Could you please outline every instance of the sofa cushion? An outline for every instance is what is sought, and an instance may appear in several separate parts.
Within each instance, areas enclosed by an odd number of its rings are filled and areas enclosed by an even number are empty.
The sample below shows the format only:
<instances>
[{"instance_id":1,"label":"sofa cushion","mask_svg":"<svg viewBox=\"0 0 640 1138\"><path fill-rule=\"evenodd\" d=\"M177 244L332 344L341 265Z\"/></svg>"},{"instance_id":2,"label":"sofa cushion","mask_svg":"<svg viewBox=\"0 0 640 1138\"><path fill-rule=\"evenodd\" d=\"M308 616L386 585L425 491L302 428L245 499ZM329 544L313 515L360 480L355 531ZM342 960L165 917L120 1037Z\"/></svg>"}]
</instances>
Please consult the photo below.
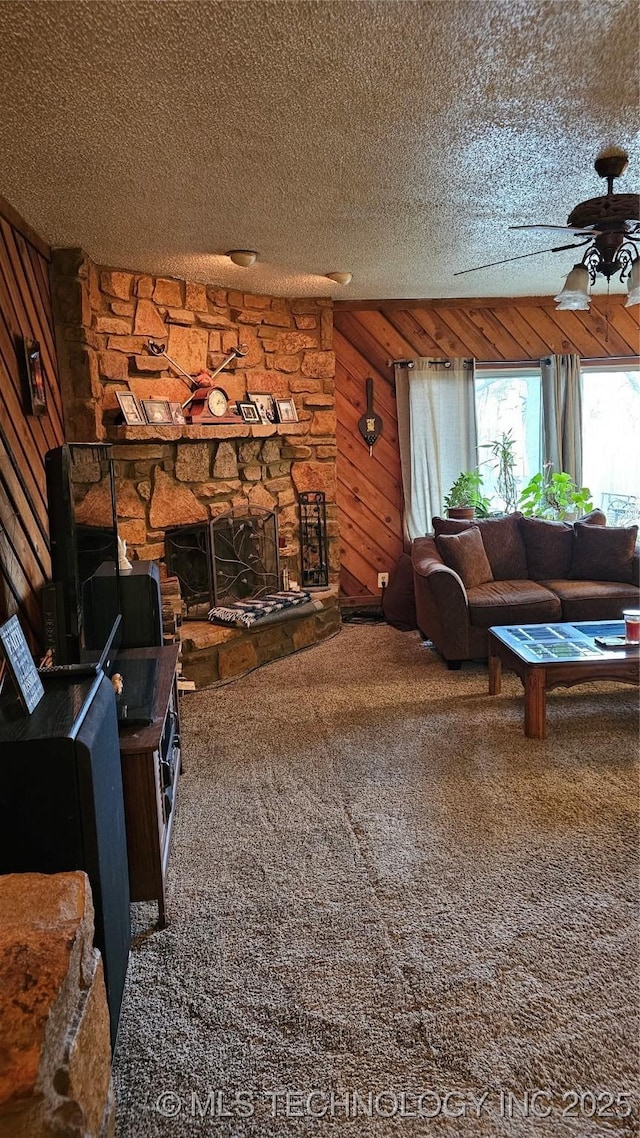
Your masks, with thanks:
<instances>
[{"instance_id":1,"label":"sofa cushion","mask_svg":"<svg viewBox=\"0 0 640 1138\"><path fill-rule=\"evenodd\" d=\"M475 525L457 534L444 534L436 538L437 547L446 565L459 574L467 590L494 579L479 529Z\"/></svg>"},{"instance_id":2,"label":"sofa cushion","mask_svg":"<svg viewBox=\"0 0 640 1138\"><path fill-rule=\"evenodd\" d=\"M583 620L621 620L624 607L640 607L640 589L633 584L587 580L548 580L543 582L544 586L558 596L562 609L562 619L566 621Z\"/></svg>"},{"instance_id":3,"label":"sofa cushion","mask_svg":"<svg viewBox=\"0 0 640 1138\"><path fill-rule=\"evenodd\" d=\"M528 580L504 580L481 584L468 591L469 620L472 625L488 628L494 625L525 624L558 620L561 615L561 603L557 596L541 584Z\"/></svg>"},{"instance_id":4,"label":"sofa cushion","mask_svg":"<svg viewBox=\"0 0 640 1138\"><path fill-rule=\"evenodd\" d=\"M567 578L571 567L574 539L573 525L567 522L546 520L537 518L521 517L519 525L525 546L529 578L538 581L554 578Z\"/></svg>"},{"instance_id":5,"label":"sofa cushion","mask_svg":"<svg viewBox=\"0 0 640 1138\"><path fill-rule=\"evenodd\" d=\"M478 524L489 562L495 580L505 580L526 579L528 575L526 552L519 525L521 516L518 512L499 517L481 519Z\"/></svg>"},{"instance_id":6,"label":"sofa cushion","mask_svg":"<svg viewBox=\"0 0 640 1138\"><path fill-rule=\"evenodd\" d=\"M574 528L574 547L569 577L575 580L624 582L633 583L633 556L638 533L638 526L620 527L612 527L576 522Z\"/></svg>"},{"instance_id":7,"label":"sofa cushion","mask_svg":"<svg viewBox=\"0 0 640 1138\"><path fill-rule=\"evenodd\" d=\"M484 518L473 521L449 519L433 517L433 525L436 536L460 533L472 526L477 526L480 531L494 579L498 580L527 578L526 550L519 528L520 512L494 518Z\"/></svg>"}]
</instances>

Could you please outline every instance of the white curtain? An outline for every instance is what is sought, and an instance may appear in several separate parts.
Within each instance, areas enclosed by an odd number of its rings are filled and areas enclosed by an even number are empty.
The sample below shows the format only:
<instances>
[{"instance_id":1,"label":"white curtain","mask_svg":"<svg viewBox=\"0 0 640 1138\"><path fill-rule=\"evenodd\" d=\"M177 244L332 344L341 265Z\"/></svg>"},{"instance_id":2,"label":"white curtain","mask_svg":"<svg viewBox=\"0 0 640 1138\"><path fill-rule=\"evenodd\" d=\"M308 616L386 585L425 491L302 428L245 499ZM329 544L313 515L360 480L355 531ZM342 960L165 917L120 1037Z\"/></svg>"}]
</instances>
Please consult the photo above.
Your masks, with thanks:
<instances>
[{"instance_id":1,"label":"white curtain","mask_svg":"<svg viewBox=\"0 0 640 1138\"><path fill-rule=\"evenodd\" d=\"M579 354L551 356L540 360L542 380L542 450L544 462L553 462L553 472L564 471L572 476L578 486L582 486L582 404Z\"/></svg>"},{"instance_id":2,"label":"white curtain","mask_svg":"<svg viewBox=\"0 0 640 1138\"><path fill-rule=\"evenodd\" d=\"M413 369L396 365L395 373L400 451L404 496L404 524L406 537L412 540L429 532L432 527L432 516L443 513L443 498L460 472L476 469L478 462L474 383L475 369L473 360L417 358Z\"/></svg>"}]
</instances>

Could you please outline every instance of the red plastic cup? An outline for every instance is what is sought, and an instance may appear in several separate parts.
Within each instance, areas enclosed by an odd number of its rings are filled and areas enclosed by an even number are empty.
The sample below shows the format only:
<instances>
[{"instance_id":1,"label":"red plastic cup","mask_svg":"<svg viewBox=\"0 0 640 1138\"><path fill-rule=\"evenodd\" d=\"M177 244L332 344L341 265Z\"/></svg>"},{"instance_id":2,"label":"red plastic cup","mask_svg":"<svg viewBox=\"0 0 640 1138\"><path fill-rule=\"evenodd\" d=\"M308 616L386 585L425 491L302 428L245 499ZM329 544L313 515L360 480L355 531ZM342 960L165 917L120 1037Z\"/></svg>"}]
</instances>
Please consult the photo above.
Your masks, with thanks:
<instances>
[{"instance_id":1,"label":"red plastic cup","mask_svg":"<svg viewBox=\"0 0 640 1138\"><path fill-rule=\"evenodd\" d=\"M623 611L623 616L625 623L625 640L629 643L636 644L640 642L640 610L633 610L629 609Z\"/></svg>"}]
</instances>

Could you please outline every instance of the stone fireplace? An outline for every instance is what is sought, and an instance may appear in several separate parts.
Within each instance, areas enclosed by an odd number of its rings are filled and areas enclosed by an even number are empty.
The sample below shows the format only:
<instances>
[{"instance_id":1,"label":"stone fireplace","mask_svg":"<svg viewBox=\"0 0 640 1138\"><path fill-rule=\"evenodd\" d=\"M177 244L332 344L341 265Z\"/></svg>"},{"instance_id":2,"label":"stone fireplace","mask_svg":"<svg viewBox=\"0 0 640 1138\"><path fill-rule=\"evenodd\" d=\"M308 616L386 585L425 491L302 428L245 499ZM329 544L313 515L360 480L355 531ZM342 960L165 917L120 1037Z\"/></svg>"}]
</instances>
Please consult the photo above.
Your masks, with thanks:
<instances>
[{"instance_id":1,"label":"stone fireplace","mask_svg":"<svg viewBox=\"0 0 640 1138\"><path fill-rule=\"evenodd\" d=\"M301 578L299 495L321 490L326 498L327 557L330 583L336 583L339 570L336 493L336 430L331 300L274 298L97 266L80 250L59 250L54 254L53 285L66 430L68 441L109 441L114 444L119 530L134 558L165 561L165 531L182 526L204 524L229 511L275 510L284 550L280 553L293 581ZM203 368L215 369L238 343L246 344L249 354L232 362L216 379L233 402L246 398L248 390L294 400L299 422L258 425L244 423L125 426L120 422L116 391L131 391L140 400L148 398L184 401L188 393L186 383L170 371L166 359L148 352L149 338L165 344L168 355L193 376ZM84 502L88 520L94 521L101 509L97 491Z\"/></svg>"}]
</instances>

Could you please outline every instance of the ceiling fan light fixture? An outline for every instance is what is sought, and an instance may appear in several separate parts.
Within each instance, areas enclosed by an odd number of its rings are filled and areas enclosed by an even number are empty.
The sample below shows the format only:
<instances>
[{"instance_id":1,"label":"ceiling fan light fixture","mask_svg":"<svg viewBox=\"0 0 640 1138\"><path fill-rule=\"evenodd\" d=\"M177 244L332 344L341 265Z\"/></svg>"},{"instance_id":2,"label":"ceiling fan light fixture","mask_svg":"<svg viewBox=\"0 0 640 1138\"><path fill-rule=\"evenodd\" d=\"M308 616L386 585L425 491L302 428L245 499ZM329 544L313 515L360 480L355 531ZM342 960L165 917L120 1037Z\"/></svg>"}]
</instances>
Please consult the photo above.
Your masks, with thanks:
<instances>
[{"instance_id":1,"label":"ceiling fan light fixture","mask_svg":"<svg viewBox=\"0 0 640 1138\"><path fill-rule=\"evenodd\" d=\"M326 274L327 278L338 284L345 286L351 282L352 278L352 273L348 272L332 272Z\"/></svg>"},{"instance_id":2,"label":"ceiling fan light fixture","mask_svg":"<svg viewBox=\"0 0 640 1138\"><path fill-rule=\"evenodd\" d=\"M626 308L640 303L640 257L635 257L632 263L627 285L628 291L628 296L625 305Z\"/></svg>"},{"instance_id":3,"label":"ceiling fan light fixture","mask_svg":"<svg viewBox=\"0 0 640 1138\"><path fill-rule=\"evenodd\" d=\"M568 274L563 288L559 294L554 298L557 310L589 310L590 305L588 292L589 274L587 267L583 264L576 264Z\"/></svg>"},{"instance_id":4,"label":"ceiling fan light fixture","mask_svg":"<svg viewBox=\"0 0 640 1138\"><path fill-rule=\"evenodd\" d=\"M226 254L235 265L245 268L253 266L257 260L258 254L256 251L248 250L231 250Z\"/></svg>"}]
</instances>

